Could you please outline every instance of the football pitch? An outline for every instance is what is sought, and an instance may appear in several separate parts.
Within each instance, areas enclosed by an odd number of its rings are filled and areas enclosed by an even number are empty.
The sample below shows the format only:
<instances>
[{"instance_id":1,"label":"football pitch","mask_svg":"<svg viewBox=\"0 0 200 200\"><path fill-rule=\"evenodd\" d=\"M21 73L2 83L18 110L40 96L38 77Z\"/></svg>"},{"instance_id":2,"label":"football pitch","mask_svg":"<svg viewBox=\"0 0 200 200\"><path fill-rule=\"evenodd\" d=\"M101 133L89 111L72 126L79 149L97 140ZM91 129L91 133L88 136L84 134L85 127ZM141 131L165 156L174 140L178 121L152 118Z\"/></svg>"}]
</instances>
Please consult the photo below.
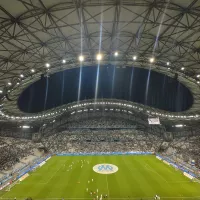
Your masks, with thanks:
<instances>
[{"instance_id":1,"label":"football pitch","mask_svg":"<svg viewBox=\"0 0 200 200\"><path fill-rule=\"evenodd\" d=\"M55 156L48 160L47 163L30 174L30 176L12 188L7 192L0 193L0 198L5 199L15 198L20 199L24 199L29 196L33 199L47 199L51 200L56 199L96 199L100 199L102 194L102 199L153 199L156 194L160 196L163 199L200 199L200 183L192 182L179 171L177 171L172 167L165 164L153 155L112 155L108 156ZM106 163L118 166L118 170L116 173L108 174L100 174L93 171L93 166Z\"/></svg>"}]
</instances>

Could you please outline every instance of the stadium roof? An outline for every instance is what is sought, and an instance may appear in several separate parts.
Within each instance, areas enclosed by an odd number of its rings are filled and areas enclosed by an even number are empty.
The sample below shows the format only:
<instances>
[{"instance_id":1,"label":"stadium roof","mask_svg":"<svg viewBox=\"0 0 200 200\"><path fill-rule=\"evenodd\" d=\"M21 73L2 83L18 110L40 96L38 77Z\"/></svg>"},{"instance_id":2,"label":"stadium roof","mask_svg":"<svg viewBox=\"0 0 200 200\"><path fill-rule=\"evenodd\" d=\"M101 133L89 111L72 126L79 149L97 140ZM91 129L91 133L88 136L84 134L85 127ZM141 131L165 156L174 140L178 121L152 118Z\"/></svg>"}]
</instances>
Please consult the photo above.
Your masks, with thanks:
<instances>
[{"instance_id":1,"label":"stadium roof","mask_svg":"<svg viewBox=\"0 0 200 200\"><path fill-rule=\"evenodd\" d=\"M2 94L3 114L10 116L7 118L12 119L11 116L25 117L28 115L19 110L16 101L21 91L31 83L39 79L41 74L52 73L69 68L80 67L79 56L84 55L84 61L81 65L91 66L97 63L96 58L96 54L101 52L103 58L101 64L113 64L121 67L134 65L138 67L149 68L168 75L172 77L177 74L179 81L186 85L193 93L194 103L192 107L181 115L193 116L199 119L200 91L199 85L200 71L200 0L173 0L169 1L143 0L91 0L93 1L84 0L80 1L74 0L0 0L0 91ZM119 53L118 57L113 56L116 51ZM149 58L154 58L154 62L150 62ZM132 59L135 55L137 59ZM49 68L45 65L49 63Z\"/></svg>"}]
</instances>

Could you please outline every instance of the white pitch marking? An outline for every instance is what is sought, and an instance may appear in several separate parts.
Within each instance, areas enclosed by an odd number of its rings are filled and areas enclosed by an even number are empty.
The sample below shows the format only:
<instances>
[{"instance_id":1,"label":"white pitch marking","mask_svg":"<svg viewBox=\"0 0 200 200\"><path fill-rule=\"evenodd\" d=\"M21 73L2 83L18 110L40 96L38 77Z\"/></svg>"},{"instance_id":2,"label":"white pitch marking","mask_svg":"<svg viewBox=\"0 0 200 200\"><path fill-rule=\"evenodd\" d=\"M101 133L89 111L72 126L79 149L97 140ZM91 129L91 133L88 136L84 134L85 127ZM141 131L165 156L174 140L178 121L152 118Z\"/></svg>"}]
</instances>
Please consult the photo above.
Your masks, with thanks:
<instances>
[{"instance_id":1,"label":"white pitch marking","mask_svg":"<svg viewBox=\"0 0 200 200\"><path fill-rule=\"evenodd\" d=\"M150 171L154 172L155 173L160 177L167 183L169 182L164 178L156 171L153 169L146 163L145 167L149 170ZM150 169L148 169L148 168L149 168Z\"/></svg>"},{"instance_id":2,"label":"white pitch marking","mask_svg":"<svg viewBox=\"0 0 200 200\"><path fill-rule=\"evenodd\" d=\"M55 175L62 167L62 165L57 171L53 173L53 174L46 183L46 184L49 183L49 182Z\"/></svg>"}]
</instances>

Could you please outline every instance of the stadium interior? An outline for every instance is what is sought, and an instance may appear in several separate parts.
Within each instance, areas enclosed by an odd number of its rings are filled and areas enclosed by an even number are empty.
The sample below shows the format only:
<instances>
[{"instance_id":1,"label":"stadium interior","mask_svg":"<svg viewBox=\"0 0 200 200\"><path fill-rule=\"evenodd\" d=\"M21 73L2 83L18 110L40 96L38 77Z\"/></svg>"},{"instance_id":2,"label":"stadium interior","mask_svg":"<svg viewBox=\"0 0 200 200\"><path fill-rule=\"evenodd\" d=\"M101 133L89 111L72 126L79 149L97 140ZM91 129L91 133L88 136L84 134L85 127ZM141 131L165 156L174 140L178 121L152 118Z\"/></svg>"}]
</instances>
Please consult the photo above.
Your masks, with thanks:
<instances>
[{"instance_id":1,"label":"stadium interior","mask_svg":"<svg viewBox=\"0 0 200 200\"><path fill-rule=\"evenodd\" d=\"M0 0L0 199L39 200L91 199L95 200L110 199L167 199L200 199L200 0Z\"/></svg>"}]
</instances>

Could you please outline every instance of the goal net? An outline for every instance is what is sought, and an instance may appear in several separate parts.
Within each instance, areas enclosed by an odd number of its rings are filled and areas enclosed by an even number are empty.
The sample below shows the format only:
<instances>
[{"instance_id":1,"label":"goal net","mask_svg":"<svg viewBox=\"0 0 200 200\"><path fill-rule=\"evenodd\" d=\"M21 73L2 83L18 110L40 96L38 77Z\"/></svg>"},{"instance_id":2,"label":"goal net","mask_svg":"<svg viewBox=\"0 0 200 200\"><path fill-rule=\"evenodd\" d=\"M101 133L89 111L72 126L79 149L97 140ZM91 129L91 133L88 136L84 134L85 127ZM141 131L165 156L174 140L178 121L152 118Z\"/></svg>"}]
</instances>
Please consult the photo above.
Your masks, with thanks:
<instances>
[{"instance_id":1,"label":"goal net","mask_svg":"<svg viewBox=\"0 0 200 200\"><path fill-rule=\"evenodd\" d=\"M11 191L9 190L17 184L20 184L20 181L18 180L9 185L6 189L6 191Z\"/></svg>"},{"instance_id":2,"label":"goal net","mask_svg":"<svg viewBox=\"0 0 200 200\"><path fill-rule=\"evenodd\" d=\"M200 180L196 178L195 179L194 177L193 182L197 182L200 183Z\"/></svg>"}]
</instances>

